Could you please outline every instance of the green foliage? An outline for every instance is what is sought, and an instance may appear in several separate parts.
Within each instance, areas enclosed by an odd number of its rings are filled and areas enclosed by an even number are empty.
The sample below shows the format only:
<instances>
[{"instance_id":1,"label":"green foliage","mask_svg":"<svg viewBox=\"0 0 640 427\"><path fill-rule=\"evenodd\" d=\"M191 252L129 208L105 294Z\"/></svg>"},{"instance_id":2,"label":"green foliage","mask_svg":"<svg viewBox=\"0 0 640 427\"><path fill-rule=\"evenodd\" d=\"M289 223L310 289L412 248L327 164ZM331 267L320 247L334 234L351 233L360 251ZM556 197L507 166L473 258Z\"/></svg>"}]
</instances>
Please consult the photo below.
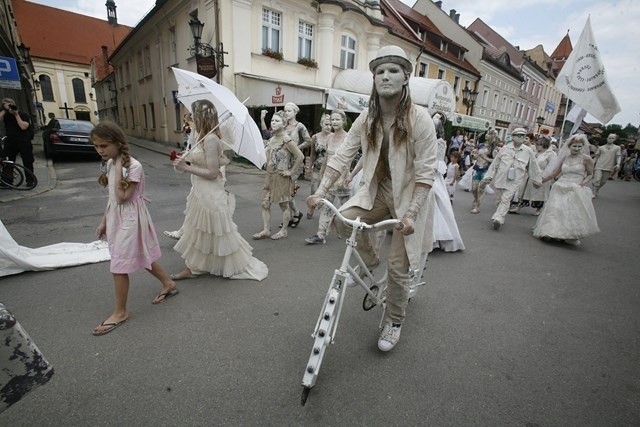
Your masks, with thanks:
<instances>
[{"instance_id":1,"label":"green foliage","mask_svg":"<svg viewBox=\"0 0 640 427\"><path fill-rule=\"evenodd\" d=\"M618 124L610 124L606 126L601 136L592 139L598 144L596 145L601 145L605 143L609 134L614 133L618 135L618 141L625 143L629 142L634 141L638 138L638 128L629 123L624 128Z\"/></svg>"},{"instance_id":2,"label":"green foliage","mask_svg":"<svg viewBox=\"0 0 640 427\"><path fill-rule=\"evenodd\" d=\"M280 51L276 51L269 48L265 48L263 49L262 50L262 54L266 56L270 57L279 61L283 61L283 53Z\"/></svg>"},{"instance_id":3,"label":"green foliage","mask_svg":"<svg viewBox=\"0 0 640 427\"><path fill-rule=\"evenodd\" d=\"M306 66L307 68L311 68L315 69L319 68L317 62L313 59L305 57L302 57L298 59L297 63Z\"/></svg>"}]
</instances>

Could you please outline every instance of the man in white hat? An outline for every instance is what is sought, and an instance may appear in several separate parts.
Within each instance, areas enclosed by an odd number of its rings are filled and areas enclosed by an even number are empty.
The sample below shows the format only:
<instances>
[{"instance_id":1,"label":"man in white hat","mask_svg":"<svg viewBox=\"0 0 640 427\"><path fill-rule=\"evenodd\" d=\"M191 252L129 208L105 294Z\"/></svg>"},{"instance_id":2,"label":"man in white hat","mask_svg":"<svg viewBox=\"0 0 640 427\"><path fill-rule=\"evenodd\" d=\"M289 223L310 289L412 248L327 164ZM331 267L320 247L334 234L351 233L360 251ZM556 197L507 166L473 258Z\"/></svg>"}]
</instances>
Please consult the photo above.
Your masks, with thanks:
<instances>
[{"instance_id":1,"label":"man in white hat","mask_svg":"<svg viewBox=\"0 0 640 427\"><path fill-rule=\"evenodd\" d=\"M527 173L535 188L541 187L541 172L535 160L535 152L529 147L523 143L527 134L525 128L515 128L511 135L513 144L505 145L498 153L485 175L484 180L487 185L494 181L492 186L495 190L495 197L497 208L492 217L493 228L497 230L504 222L509 209L512 198L524 180Z\"/></svg>"},{"instance_id":2,"label":"man in white hat","mask_svg":"<svg viewBox=\"0 0 640 427\"><path fill-rule=\"evenodd\" d=\"M423 208L435 176L437 143L434 125L427 110L412 103L408 85L412 67L403 49L397 46L384 46L369 64L374 81L368 109L364 110L353 124L343 144L334 156L329 160L319 188L307 201L310 208L315 207L320 199L325 196L339 175L339 171L351 163L358 150L362 150L363 171L361 186L355 195L340 208L345 217L353 219L359 216L364 222L373 223L390 217L402 219L403 227L393 230L388 260L387 316L378 343L379 350L390 351L398 342L408 300L411 277L419 265L427 224L427 210ZM380 261L367 236L358 235L358 249L366 265L372 270ZM341 235L347 235L351 232L342 222L336 221Z\"/></svg>"}]
</instances>

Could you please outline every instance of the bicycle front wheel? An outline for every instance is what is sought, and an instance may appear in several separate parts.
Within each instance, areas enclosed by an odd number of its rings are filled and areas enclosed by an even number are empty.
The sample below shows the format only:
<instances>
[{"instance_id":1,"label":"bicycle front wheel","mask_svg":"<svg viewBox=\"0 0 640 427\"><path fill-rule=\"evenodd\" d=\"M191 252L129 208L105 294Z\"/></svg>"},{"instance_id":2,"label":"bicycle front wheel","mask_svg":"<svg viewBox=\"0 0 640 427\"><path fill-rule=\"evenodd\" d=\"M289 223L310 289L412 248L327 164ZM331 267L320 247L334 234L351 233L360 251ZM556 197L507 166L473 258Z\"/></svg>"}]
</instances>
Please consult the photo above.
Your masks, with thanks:
<instances>
[{"instance_id":1,"label":"bicycle front wheel","mask_svg":"<svg viewBox=\"0 0 640 427\"><path fill-rule=\"evenodd\" d=\"M20 166L20 167L25 179L25 184L23 187L19 187L18 189L23 190L30 190L36 187L38 183L38 180L35 174L22 166Z\"/></svg>"},{"instance_id":2,"label":"bicycle front wheel","mask_svg":"<svg viewBox=\"0 0 640 427\"><path fill-rule=\"evenodd\" d=\"M0 178L0 182L2 186L11 188L16 189L20 187L24 181L25 177L22 171L21 166L16 164L5 161L1 162Z\"/></svg>"},{"instance_id":3,"label":"bicycle front wheel","mask_svg":"<svg viewBox=\"0 0 640 427\"><path fill-rule=\"evenodd\" d=\"M332 337L334 332L341 302L340 293L338 289L331 287L321 311L321 317L314 334L314 341L313 346L305 371L302 382L304 389L301 404L304 405L310 389L315 385L326 349L332 341Z\"/></svg>"}]
</instances>

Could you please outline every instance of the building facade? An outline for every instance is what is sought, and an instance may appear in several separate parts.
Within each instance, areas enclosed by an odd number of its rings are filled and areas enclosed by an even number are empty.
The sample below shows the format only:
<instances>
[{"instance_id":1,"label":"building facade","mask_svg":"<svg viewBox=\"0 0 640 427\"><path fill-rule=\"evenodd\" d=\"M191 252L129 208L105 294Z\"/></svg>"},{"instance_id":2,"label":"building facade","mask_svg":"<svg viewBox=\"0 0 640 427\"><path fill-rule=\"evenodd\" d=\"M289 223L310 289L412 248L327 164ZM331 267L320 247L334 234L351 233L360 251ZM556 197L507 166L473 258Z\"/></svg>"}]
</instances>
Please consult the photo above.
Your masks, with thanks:
<instances>
[{"instance_id":1,"label":"building facade","mask_svg":"<svg viewBox=\"0 0 640 427\"><path fill-rule=\"evenodd\" d=\"M33 67L30 56L30 50L23 42L18 31L12 0L0 0L0 55L3 69L0 73L0 99L7 98L14 100L20 111L28 113L31 117L34 124L39 126L37 103L35 98L36 90L32 77ZM0 135L4 135L3 129Z\"/></svg>"},{"instance_id":2,"label":"building facade","mask_svg":"<svg viewBox=\"0 0 640 427\"><path fill-rule=\"evenodd\" d=\"M96 95L92 87L92 59L101 52L101 46L107 46L112 49L130 32L130 27L119 25L115 16L115 5L112 0L107 1L107 5L112 5L112 9L108 8L105 15L111 16L111 20L102 20L22 0L13 0L13 6L19 34L23 41L30 49L34 72L33 76L37 109L40 124L45 124L48 116L52 112L55 116L88 121L97 123L99 119Z\"/></svg>"}]
</instances>

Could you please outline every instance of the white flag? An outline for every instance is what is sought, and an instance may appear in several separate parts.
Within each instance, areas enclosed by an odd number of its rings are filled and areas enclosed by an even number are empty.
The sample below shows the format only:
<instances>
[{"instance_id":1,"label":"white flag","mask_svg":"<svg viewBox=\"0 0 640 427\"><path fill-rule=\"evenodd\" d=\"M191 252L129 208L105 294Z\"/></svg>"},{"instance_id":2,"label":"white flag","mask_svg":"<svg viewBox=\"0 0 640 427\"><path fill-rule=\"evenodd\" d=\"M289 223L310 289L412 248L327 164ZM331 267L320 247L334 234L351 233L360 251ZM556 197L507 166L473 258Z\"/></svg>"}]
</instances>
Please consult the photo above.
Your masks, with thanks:
<instances>
[{"instance_id":1,"label":"white flag","mask_svg":"<svg viewBox=\"0 0 640 427\"><path fill-rule=\"evenodd\" d=\"M572 115L573 111L577 108L577 112L576 117L572 120L570 120L574 123L569 135L573 135L577 132L585 117L587 113L587 111L576 105L575 105L573 109L570 111L569 116ZM570 121L569 117L567 117L566 121Z\"/></svg>"},{"instance_id":2,"label":"white flag","mask_svg":"<svg viewBox=\"0 0 640 427\"><path fill-rule=\"evenodd\" d=\"M575 48L569 56L556 80L556 86L558 90L597 119L606 124L621 110L619 105L607 82L605 71L597 45L594 40L589 16Z\"/></svg>"}]
</instances>

